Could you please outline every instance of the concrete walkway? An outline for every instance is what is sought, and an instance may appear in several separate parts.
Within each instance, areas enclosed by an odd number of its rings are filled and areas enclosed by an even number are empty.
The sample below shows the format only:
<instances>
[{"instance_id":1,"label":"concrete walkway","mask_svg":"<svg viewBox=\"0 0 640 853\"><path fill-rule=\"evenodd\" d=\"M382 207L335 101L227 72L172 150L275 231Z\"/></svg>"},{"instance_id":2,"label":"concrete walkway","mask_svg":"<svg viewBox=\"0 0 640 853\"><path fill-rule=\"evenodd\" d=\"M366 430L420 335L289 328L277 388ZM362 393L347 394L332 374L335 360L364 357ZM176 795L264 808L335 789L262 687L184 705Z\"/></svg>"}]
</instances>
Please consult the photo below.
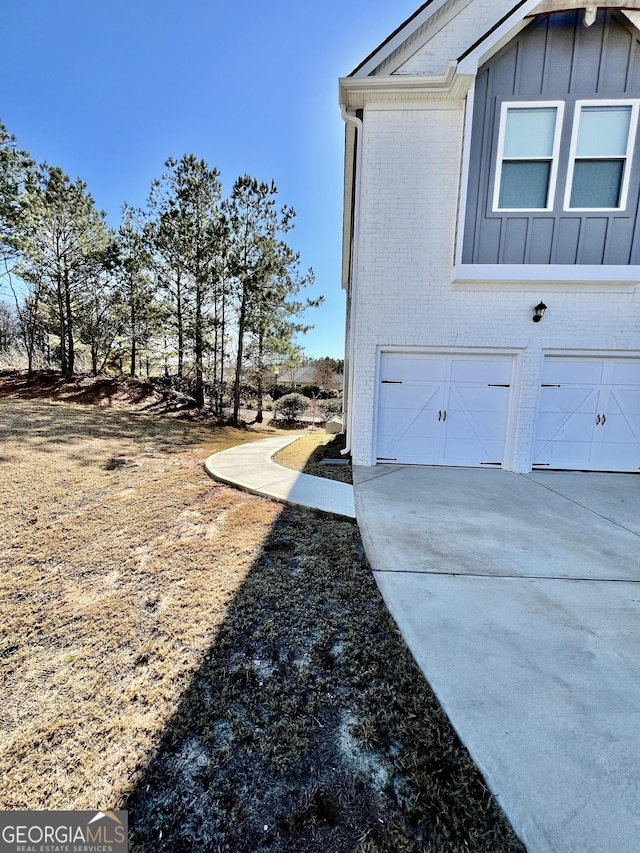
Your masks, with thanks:
<instances>
[{"instance_id":1,"label":"concrete walkway","mask_svg":"<svg viewBox=\"0 0 640 853\"><path fill-rule=\"evenodd\" d=\"M640 476L545 472L523 475L491 470L392 466L354 468L357 517L369 560L386 602L416 660L529 853L639 853L640 842Z\"/></svg>"},{"instance_id":2,"label":"concrete walkway","mask_svg":"<svg viewBox=\"0 0 640 853\"><path fill-rule=\"evenodd\" d=\"M297 434L292 436L282 436L246 443L211 455L205 462L206 471L216 480L268 498L348 517L355 518L353 489L351 485L328 479L300 473L273 462L272 455L302 436Z\"/></svg>"}]
</instances>

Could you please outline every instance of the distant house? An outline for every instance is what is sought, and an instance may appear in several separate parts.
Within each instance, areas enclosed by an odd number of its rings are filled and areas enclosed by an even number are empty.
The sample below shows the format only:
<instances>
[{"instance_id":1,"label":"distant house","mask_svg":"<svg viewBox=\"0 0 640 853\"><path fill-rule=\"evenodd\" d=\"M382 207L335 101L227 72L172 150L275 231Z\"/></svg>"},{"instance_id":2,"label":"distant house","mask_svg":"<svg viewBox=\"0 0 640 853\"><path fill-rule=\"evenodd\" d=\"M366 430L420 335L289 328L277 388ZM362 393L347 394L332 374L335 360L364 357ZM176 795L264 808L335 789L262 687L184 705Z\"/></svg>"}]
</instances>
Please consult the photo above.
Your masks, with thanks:
<instances>
[{"instance_id":1,"label":"distant house","mask_svg":"<svg viewBox=\"0 0 640 853\"><path fill-rule=\"evenodd\" d=\"M339 84L341 107L346 126L342 284L347 291L346 431L353 459L358 464L399 463L500 468L520 472L551 469L640 471L640 43L640 4L554 0L429 0Z\"/></svg>"},{"instance_id":2,"label":"distant house","mask_svg":"<svg viewBox=\"0 0 640 853\"><path fill-rule=\"evenodd\" d=\"M308 385L318 385L315 375L315 365L311 365L295 369L283 367L279 371L278 380L278 384L285 385L289 385L293 388L299 388ZM343 389L344 378L343 374L334 373L331 382L327 383L326 390L330 390L339 391Z\"/></svg>"}]
</instances>

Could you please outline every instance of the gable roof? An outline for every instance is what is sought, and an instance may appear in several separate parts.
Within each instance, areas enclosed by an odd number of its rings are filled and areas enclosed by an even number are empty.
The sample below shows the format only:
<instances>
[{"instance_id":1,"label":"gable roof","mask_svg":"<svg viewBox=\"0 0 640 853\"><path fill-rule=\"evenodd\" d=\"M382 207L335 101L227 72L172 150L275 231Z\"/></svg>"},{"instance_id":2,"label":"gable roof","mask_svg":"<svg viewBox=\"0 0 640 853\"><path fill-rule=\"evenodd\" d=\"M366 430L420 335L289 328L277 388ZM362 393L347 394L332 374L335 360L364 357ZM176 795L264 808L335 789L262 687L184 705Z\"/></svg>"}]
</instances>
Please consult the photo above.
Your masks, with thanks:
<instances>
[{"instance_id":1,"label":"gable roof","mask_svg":"<svg viewBox=\"0 0 640 853\"><path fill-rule=\"evenodd\" d=\"M506 44L537 15L580 9L585 9L585 22L588 26L588 14L598 8L617 8L640 31L640 0L625 2L618 0L427 0L359 64L350 74L339 81L339 100L346 122L345 136L344 210L342 244L342 286L348 289L351 273L354 200L356 195L357 125L366 105L370 102L453 99L465 99L479 67Z\"/></svg>"},{"instance_id":2,"label":"gable roof","mask_svg":"<svg viewBox=\"0 0 640 853\"><path fill-rule=\"evenodd\" d=\"M397 72L404 59L408 58L425 44L435 38L439 32L468 7L482 5L478 0L427 0L374 50L348 76L352 78L368 76L387 76ZM527 0L518 0L514 5L514 0L489 0L490 17L500 18L504 13L511 14L515 7L522 5ZM487 13L482 15L486 19ZM448 58L455 59L455 55Z\"/></svg>"},{"instance_id":3,"label":"gable roof","mask_svg":"<svg viewBox=\"0 0 640 853\"><path fill-rule=\"evenodd\" d=\"M348 75L350 77L356 76L363 69L374 61L379 54L383 53L390 44L394 43L403 37L403 31L409 27L412 22L424 12L427 8L433 4L434 0L428 0L424 4L403 22Z\"/></svg>"},{"instance_id":4,"label":"gable roof","mask_svg":"<svg viewBox=\"0 0 640 853\"><path fill-rule=\"evenodd\" d=\"M491 0L487 3L480 0L427 0L360 63L344 80L379 76L384 77L412 72L402 70L402 65L431 41L437 46L438 34L448 26L452 29L454 19L466 10L472 16L478 9L478 25L474 31L475 41L461 45L459 50L448 56L439 73L443 72L448 61L453 63L472 54L497 31L503 30L508 23L510 29L523 25L524 19L535 15L576 9L617 8L626 13L632 21L636 22L633 10L640 10L640 0L625 3L618 0L514 0Z\"/></svg>"}]
</instances>

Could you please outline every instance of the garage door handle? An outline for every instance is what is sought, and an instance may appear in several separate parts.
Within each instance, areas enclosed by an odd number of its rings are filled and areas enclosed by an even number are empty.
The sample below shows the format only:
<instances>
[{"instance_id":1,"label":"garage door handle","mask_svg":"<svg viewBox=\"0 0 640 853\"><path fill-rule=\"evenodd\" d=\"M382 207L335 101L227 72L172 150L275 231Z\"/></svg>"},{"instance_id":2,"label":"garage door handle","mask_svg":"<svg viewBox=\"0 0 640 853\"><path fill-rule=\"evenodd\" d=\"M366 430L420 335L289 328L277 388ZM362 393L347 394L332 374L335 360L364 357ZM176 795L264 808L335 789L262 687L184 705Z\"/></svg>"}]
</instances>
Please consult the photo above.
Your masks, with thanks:
<instances>
[{"instance_id":1,"label":"garage door handle","mask_svg":"<svg viewBox=\"0 0 640 853\"><path fill-rule=\"evenodd\" d=\"M601 422L603 426L606 422L606 415L603 414L602 417L602 419Z\"/></svg>"},{"instance_id":2,"label":"garage door handle","mask_svg":"<svg viewBox=\"0 0 640 853\"><path fill-rule=\"evenodd\" d=\"M443 414L443 421L446 421L447 414L446 409Z\"/></svg>"},{"instance_id":3,"label":"garage door handle","mask_svg":"<svg viewBox=\"0 0 640 853\"><path fill-rule=\"evenodd\" d=\"M600 423L600 416L598 413L596 420L596 425L599 425Z\"/></svg>"},{"instance_id":4,"label":"garage door handle","mask_svg":"<svg viewBox=\"0 0 640 853\"><path fill-rule=\"evenodd\" d=\"M440 409L438 412L438 421L441 421L442 417L442 412Z\"/></svg>"}]
</instances>

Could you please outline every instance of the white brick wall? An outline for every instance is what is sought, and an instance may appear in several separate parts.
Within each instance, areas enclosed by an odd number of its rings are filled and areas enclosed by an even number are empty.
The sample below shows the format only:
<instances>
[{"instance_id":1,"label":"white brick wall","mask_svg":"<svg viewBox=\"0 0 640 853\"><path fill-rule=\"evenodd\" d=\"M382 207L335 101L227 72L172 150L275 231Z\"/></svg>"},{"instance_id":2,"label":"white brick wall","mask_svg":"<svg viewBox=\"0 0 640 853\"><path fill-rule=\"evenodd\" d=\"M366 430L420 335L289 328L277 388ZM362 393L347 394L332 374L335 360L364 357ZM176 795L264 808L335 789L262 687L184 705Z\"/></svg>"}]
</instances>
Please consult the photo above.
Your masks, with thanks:
<instances>
[{"instance_id":1,"label":"white brick wall","mask_svg":"<svg viewBox=\"0 0 640 853\"><path fill-rule=\"evenodd\" d=\"M356 274L357 310L353 331L355 344L353 400L352 453L355 464L373 464L374 447L376 359L380 347L483 348L505 348L520 355L521 383L516 389L518 414L511 438L514 451L509 467L519 471L530 471L531 446L543 354L545 350L608 351L640 351L640 294L635 290L613 292L597 284L575 291L491 289L489 282L477 290L451 284L461 158L464 106L460 101L411 104L372 105L365 110L363 139L359 237ZM542 299L549 307L541 323L532 323L532 307Z\"/></svg>"}]
</instances>

